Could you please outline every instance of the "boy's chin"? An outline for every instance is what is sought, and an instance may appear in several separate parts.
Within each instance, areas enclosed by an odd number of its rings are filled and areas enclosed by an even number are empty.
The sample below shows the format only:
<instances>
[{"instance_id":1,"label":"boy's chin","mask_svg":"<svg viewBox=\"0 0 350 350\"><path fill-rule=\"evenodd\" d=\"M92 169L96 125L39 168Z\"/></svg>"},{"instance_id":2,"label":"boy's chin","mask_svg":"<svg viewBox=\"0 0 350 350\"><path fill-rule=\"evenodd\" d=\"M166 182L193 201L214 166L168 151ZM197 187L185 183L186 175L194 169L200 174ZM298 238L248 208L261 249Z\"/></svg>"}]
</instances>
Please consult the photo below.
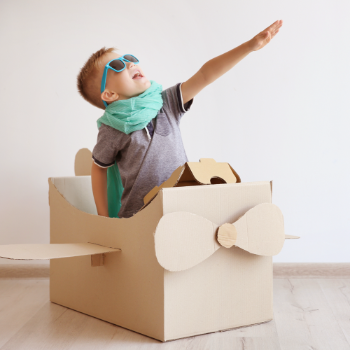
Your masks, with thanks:
<instances>
[{"instance_id":1,"label":"boy's chin","mask_svg":"<svg viewBox=\"0 0 350 350\"><path fill-rule=\"evenodd\" d=\"M134 78L135 84L136 84L140 86L147 86L147 87L151 86L151 82L145 77L141 78L143 79L139 79L135 80Z\"/></svg>"},{"instance_id":2,"label":"boy's chin","mask_svg":"<svg viewBox=\"0 0 350 350\"><path fill-rule=\"evenodd\" d=\"M146 78L144 78L145 80L146 81L142 82L143 86L147 89L151 86L151 82Z\"/></svg>"}]
</instances>

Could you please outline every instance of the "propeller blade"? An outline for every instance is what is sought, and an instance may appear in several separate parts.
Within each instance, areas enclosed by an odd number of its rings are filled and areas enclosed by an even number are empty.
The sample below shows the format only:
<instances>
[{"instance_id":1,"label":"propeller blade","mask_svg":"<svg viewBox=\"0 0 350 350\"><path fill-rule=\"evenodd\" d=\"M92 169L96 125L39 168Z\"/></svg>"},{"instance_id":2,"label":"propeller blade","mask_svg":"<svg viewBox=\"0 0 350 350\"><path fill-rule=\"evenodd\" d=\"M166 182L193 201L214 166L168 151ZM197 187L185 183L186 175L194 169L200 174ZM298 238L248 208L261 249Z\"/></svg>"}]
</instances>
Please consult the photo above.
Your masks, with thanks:
<instances>
[{"instance_id":1,"label":"propeller blade","mask_svg":"<svg viewBox=\"0 0 350 350\"><path fill-rule=\"evenodd\" d=\"M179 271L184 270L196 265L204 260L214 253L220 246L216 240L215 236L215 232L218 226L210 221L198 215L187 212L173 212L163 216L159 222L155 234L155 247L157 259L161 266L170 271Z\"/></svg>"},{"instance_id":2,"label":"propeller blade","mask_svg":"<svg viewBox=\"0 0 350 350\"><path fill-rule=\"evenodd\" d=\"M170 271L180 271L193 267L210 256L218 249L222 246L228 248L234 245L253 254L268 256L277 255L281 250L286 238L300 238L296 236L286 236L284 233L284 222L282 212L276 205L269 203L262 203L249 210L233 224L227 223L220 226L201 216L187 212L175 212L164 215L159 222L155 232L155 246L156 256L158 261L162 267Z\"/></svg>"}]
</instances>

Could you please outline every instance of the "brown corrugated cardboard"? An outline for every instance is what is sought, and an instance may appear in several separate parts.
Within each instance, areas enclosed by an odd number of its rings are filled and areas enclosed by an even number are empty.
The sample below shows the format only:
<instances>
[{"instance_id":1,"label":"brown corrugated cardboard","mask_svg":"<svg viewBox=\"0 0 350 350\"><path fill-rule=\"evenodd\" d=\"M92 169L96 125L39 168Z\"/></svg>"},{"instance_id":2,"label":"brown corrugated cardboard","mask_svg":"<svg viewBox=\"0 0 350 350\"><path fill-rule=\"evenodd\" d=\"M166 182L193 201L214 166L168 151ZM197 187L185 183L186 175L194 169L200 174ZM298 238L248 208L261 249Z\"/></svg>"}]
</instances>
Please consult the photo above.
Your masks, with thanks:
<instances>
[{"instance_id":1,"label":"brown corrugated cardboard","mask_svg":"<svg viewBox=\"0 0 350 350\"><path fill-rule=\"evenodd\" d=\"M272 297L272 257L248 253L252 246L243 241L244 250L234 245L231 249L220 248L212 229L227 223L235 224L251 209L262 203L271 203L271 182L239 183L239 177L227 163L215 163L226 164L219 175L212 172L207 177L200 175L201 169L187 163L175 171L166 186L161 185L157 190L149 195L145 206L131 218L116 219L97 216L92 193L90 176L49 178L50 225L50 243L55 244L83 244L90 243L102 249L122 249L118 252L95 255L78 256L50 260L50 298L53 302L163 341L269 321L273 318ZM158 254L156 229L162 225L165 232L176 232L175 224L167 222L168 215L184 212L186 216L196 216L211 223L211 228L207 230L207 225L186 220L175 223L189 232L190 237L183 237L189 244L191 254L196 243L196 263L182 271L170 271L162 267L157 259ZM220 178L230 183L199 186L199 180L212 182ZM237 242L240 235L247 228L235 226L237 230ZM167 187L172 180L176 187ZM203 159L207 166L213 162ZM208 237L203 243L201 234ZM189 257L188 250L182 256ZM233 182L233 173L238 183ZM260 249L256 243L253 249ZM266 252L266 245L261 252Z\"/></svg>"},{"instance_id":2,"label":"brown corrugated cardboard","mask_svg":"<svg viewBox=\"0 0 350 350\"><path fill-rule=\"evenodd\" d=\"M75 158L75 175L78 176L86 176L91 175L92 158L92 154L90 150L86 148L83 148L78 151Z\"/></svg>"},{"instance_id":3,"label":"brown corrugated cardboard","mask_svg":"<svg viewBox=\"0 0 350 350\"><path fill-rule=\"evenodd\" d=\"M155 186L144 198L144 203L145 205L153 199L160 189L167 188L185 186L206 185L224 183L237 183L242 181L239 176L235 171L228 163L219 163L210 158L201 158L199 162L188 162L176 169L170 177L169 179L164 182L159 186Z\"/></svg>"},{"instance_id":4,"label":"brown corrugated cardboard","mask_svg":"<svg viewBox=\"0 0 350 350\"><path fill-rule=\"evenodd\" d=\"M65 183L60 193L53 183L58 183L57 179L49 179L50 195L50 243L74 243L93 242L108 247L113 247L122 249L121 253L111 254L106 254L103 266L91 268L91 262L89 257L79 257L51 260L50 265L50 298L53 302L138 332L160 340L164 340L164 269L159 265L154 252L154 243L153 234L156 226L163 214L161 196L154 199L151 204L133 217L126 219L114 219L90 214L79 210L78 204L85 202L78 198L78 191L81 190L81 198L86 198L86 186L75 186L76 191L73 198L77 207L73 206L64 198L66 194L72 187L71 182L84 182L86 177L59 179L60 184Z\"/></svg>"},{"instance_id":5,"label":"brown corrugated cardboard","mask_svg":"<svg viewBox=\"0 0 350 350\"><path fill-rule=\"evenodd\" d=\"M277 255L282 249L286 237L284 233L283 216L279 208L271 203L262 203L249 210L233 224L227 223L220 226L210 221L203 217L187 212L178 211L164 215L157 226L155 234L155 246L157 258L161 266L170 271L179 271L191 268L210 256L222 246L230 249L234 245L253 254L267 256Z\"/></svg>"},{"instance_id":6,"label":"brown corrugated cardboard","mask_svg":"<svg viewBox=\"0 0 350 350\"><path fill-rule=\"evenodd\" d=\"M51 243L76 242L93 242L105 246L122 248L122 253L106 255L104 267L91 268L89 257L78 257L51 261L51 300L57 303L164 341L177 338L266 321L272 319L272 257L265 257L251 254L235 247L228 249L220 249L199 264L185 271L171 272L162 268L156 259L154 239L154 232L162 216L170 212L185 211L202 216L218 225L228 222L234 222L249 209L261 203L269 203L271 199L270 182L229 184L164 188L149 205L129 219L110 219L85 213L73 207L65 200L52 183L50 184L51 232ZM65 179L65 189L70 189L70 179ZM232 305L232 296L235 301Z\"/></svg>"},{"instance_id":7,"label":"brown corrugated cardboard","mask_svg":"<svg viewBox=\"0 0 350 350\"><path fill-rule=\"evenodd\" d=\"M230 226L235 228L236 235L235 240L232 244L253 254L267 256L273 256L278 254L281 250L285 241L284 226L284 220L281 210L276 205L269 203L262 203L249 210L240 218ZM218 236L220 233L220 229L219 227Z\"/></svg>"},{"instance_id":8,"label":"brown corrugated cardboard","mask_svg":"<svg viewBox=\"0 0 350 350\"><path fill-rule=\"evenodd\" d=\"M105 247L90 243L75 243L73 244L24 244L4 245L0 245L0 257L3 258L18 260L31 260L36 259L40 260L45 259L53 259L80 256L91 255L118 252L121 250L119 249Z\"/></svg>"}]
</instances>

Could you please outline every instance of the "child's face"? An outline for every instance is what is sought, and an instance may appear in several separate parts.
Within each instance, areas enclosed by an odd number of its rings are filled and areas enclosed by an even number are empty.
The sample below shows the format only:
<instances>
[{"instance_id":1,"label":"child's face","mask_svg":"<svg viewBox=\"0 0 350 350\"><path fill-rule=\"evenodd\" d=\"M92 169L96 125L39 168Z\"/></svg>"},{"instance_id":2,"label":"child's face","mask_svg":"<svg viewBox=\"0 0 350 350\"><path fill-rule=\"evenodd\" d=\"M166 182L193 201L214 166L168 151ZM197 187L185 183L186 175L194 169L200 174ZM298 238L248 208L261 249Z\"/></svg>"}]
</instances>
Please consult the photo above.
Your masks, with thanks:
<instances>
[{"instance_id":1,"label":"child's face","mask_svg":"<svg viewBox=\"0 0 350 350\"><path fill-rule=\"evenodd\" d=\"M146 78L140 65L132 62L125 62L126 68L120 72L116 72L108 68L105 91L101 93L101 98L109 104L114 101L119 100L123 100L140 95L151 86L151 82ZM103 71L106 64L111 60L123 56L113 52L112 52L105 55L103 59L100 74L100 85L102 79ZM137 70L138 70L143 77L141 78L139 77L133 78Z\"/></svg>"}]
</instances>

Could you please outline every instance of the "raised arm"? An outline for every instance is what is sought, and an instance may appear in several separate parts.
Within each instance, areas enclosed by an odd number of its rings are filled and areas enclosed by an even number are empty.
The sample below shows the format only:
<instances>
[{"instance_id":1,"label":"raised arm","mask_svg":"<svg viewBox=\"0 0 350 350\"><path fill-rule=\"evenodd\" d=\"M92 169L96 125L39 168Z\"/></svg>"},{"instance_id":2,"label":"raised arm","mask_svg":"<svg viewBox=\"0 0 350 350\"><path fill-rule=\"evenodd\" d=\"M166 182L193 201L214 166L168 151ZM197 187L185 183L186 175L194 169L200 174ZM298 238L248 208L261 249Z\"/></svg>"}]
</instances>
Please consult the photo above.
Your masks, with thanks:
<instances>
[{"instance_id":1,"label":"raised arm","mask_svg":"<svg viewBox=\"0 0 350 350\"><path fill-rule=\"evenodd\" d=\"M184 104L190 100L196 95L205 87L213 82L231 69L251 52L259 50L271 41L271 40L278 32L283 23L282 20L278 20L250 40L231 50L206 62L197 73L188 80L181 84L182 95Z\"/></svg>"}]
</instances>

